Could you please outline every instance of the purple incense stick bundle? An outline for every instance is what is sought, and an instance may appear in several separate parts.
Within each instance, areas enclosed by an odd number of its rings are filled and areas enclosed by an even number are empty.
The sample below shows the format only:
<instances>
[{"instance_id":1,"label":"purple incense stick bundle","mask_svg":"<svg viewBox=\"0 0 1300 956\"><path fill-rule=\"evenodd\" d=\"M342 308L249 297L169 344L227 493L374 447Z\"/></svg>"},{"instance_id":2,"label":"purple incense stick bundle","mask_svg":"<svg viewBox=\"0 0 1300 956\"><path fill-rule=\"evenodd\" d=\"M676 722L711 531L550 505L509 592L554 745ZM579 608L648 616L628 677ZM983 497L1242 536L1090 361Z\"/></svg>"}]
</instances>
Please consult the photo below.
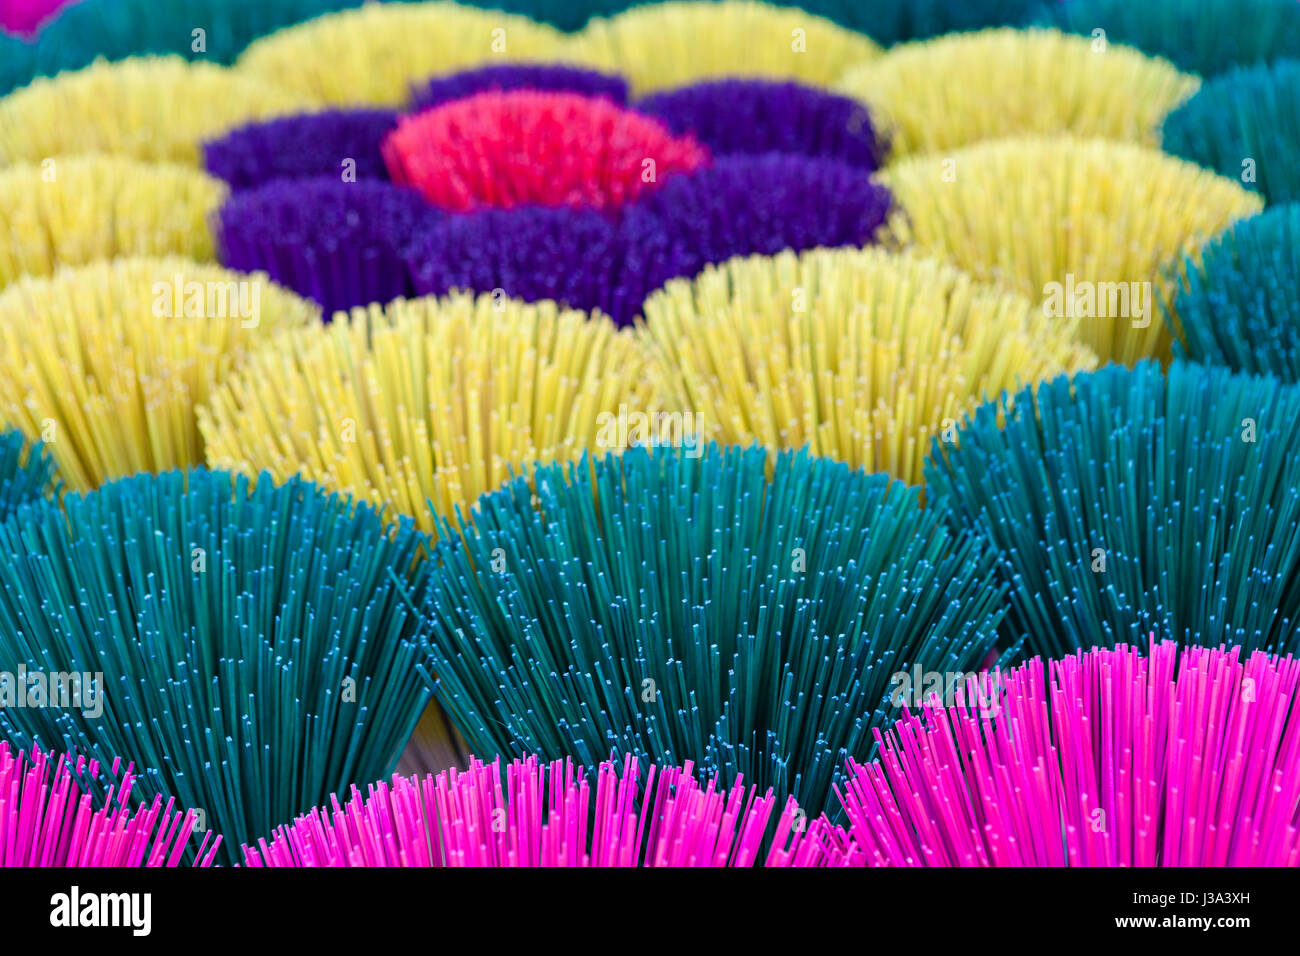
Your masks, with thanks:
<instances>
[{"instance_id":1,"label":"purple incense stick bundle","mask_svg":"<svg viewBox=\"0 0 1300 956\"><path fill-rule=\"evenodd\" d=\"M531 302L550 299L570 308L603 311L621 324L629 324L649 291L645 279L650 251L637 244L623 241L613 219L590 208L524 206L511 209L490 209L448 217L414 238L408 248L407 265L417 295L444 295L454 289L476 292L502 291L498 294ZM662 234L652 230L652 238Z\"/></svg>"},{"instance_id":2,"label":"purple incense stick bundle","mask_svg":"<svg viewBox=\"0 0 1300 956\"><path fill-rule=\"evenodd\" d=\"M840 795L849 821L855 861L889 865L1290 866L1300 865L1300 716L1296 712L1300 661L1254 652L1242 661L1242 651L1153 643L1146 656L1131 646L1092 650L1046 664L1038 657L1008 672L987 672L967 684L963 700L945 709L936 702L899 721L879 740L881 759L863 766L850 762L851 775Z\"/></svg>"},{"instance_id":3,"label":"purple incense stick bundle","mask_svg":"<svg viewBox=\"0 0 1300 956\"><path fill-rule=\"evenodd\" d=\"M832 831L825 818L808 821L792 798L775 821L776 799L770 791L762 797L739 781L729 791L718 788L716 780L703 787L694 778L690 761L680 768L648 768L643 787L637 758L626 756L621 769L612 761L600 765L593 796L587 776L571 758L544 765L535 757L516 760L503 768L499 757L489 765L472 759L468 771L449 770L435 777L400 777L371 786L365 799L354 786L346 805L333 798L332 811L314 810L243 851L249 866L744 866L760 863L770 866L834 865L843 861L843 851L832 846ZM760 849L769 830L775 835L765 856Z\"/></svg>"},{"instance_id":4,"label":"purple incense stick bundle","mask_svg":"<svg viewBox=\"0 0 1300 956\"><path fill-rule=\"evenodd\" d=\"M434 77L412 89L414 111L428 109L484 92L505 92L525 90L576 93L593 97L604 97L621 106L626 104L628 97L628 83L624 78L577 66L546 63L508 63L491 65Z\"/></svg>"},{"instance_id":5,"label":"purple incense stick bundle","mask_svg":"<svg viewBox=\"0 0 1300 956\"><path fill-rule=\"evenodd\" d=\"M336 311L376 302L384 303L412 292L403 256L407 242L442 216L415 192L377 181L342 182L337 177L300 180L280 180L232 196L218 211L216 229L221 261L225 266L242 271L265 271L276 282L320 303L328 320Z\"/></svg>"},{"instance_id":6,"label":"purple incense stick bundle","mask_svg":"<svg viewBox=\"0 0 1300 956\"><path fill-rule=\"evenodd\" d=\"M632 324L648 294L671 278L696 275L704 266L738 256L823 247L867 245L872 240L890 208L890 194L863 170L837 160L771 153L761 155L724 157L708 168L675 177L610 218L590 209L524 206L503 210L482 210L442 220L408 244L407 266L417 294L444 294L452 289L493 292L530 301L553 299L573 308L602 311L620 325Z\"/></svg>"},{"instance_id":7,"label":"purple incense stick bundle","mask_svg":"<svg viewBox=\"0 0 1300 956\"><path fill-rule=\"evenodd\" d=\"M722 157L709 168L671 180L627 210L619 223L621 241L644 250L645 264L641 274L647 294L672 278L697 275L705 266L738 256L774 254L788 249L798 251L820 247L863 246L872 243L890 211L892 199L888 190L872 181L865 171L837 160L776 153Z\"/></svg>"},{"instance_id":8,"label":"purple incense stick bundle","mask_svg":"<svg viewBox=\"0 0 1300 956\"><path fill-rule=\"evenodd\" d=\"M81 757L50 756L36 749L32 754L12 750L7 742L0 742L0 866L154 867L178 865L198 821L194 812L175 809L173 798L163 805L159 795L149 805L130 810L133 769L128 767L116 792L110 784L104 808L92 811L91 796L81 790L77 780L100 775L98 762ZM197 866L210 866L222 840L207 832L197 850ZM116 777L122 763L115 758L111 773Z\"/></svg>"},{"instance_id":9,"label":"purple incense stick bundle","mask_svg":"<svg viewBox=\"0 0 1300 956\"><path fill-rule=\"evenodd\" d=\"M716 156L772 152L790 153L836 159L868 171L877 170L888 150L871 123L866 107L856 100L791 81L727 78L704 81L675 89L658 92L634 103L634 108L663 122L673 133L692 135Z\"/></svg>"},{"instance_id":10,"label":"purple incense stick bundle","mask_svg":"<svg viewBox=\"0 0 1300 956\"><path fill-rule=\"evenodd\" d=\"M203 145L205 167L213 175L225 181L235 190L255 188L277 179L301 179L332 176L340 181L374 179L387 181L389 177L380 149L383 138L397 125L398 111L384 109L334 109L249 123Z\"/></svg>"}]
</instances>

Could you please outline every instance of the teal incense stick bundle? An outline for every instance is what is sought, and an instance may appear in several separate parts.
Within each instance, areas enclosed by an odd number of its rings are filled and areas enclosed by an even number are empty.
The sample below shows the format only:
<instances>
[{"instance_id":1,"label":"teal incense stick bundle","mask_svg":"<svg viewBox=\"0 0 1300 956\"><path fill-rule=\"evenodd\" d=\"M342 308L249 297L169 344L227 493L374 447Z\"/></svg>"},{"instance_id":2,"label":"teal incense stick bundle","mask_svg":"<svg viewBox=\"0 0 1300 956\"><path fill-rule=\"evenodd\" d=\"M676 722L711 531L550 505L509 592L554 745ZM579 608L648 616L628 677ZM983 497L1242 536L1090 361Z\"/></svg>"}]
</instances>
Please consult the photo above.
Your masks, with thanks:
<instances>
[{"instance_id":1,"label":"teal incense stick bundle","mask_svg":"<svg viewBox=\"0 0 1300 956\"><path fill-rule=\"evenodd\" d=\"M1101 53L1112 43L1136 47L1149 54L1166 58L1182 69L1209 78L1237 66L1251 66L1300 55L1300 4L1290 0L1070 0L1064 2L1044 1L1036 22L1091 37Z\"/></svg>"},{"instance_id":2,"label":"teal incense stick bundle","mask_svg":"<svg viewBox=\"0 0 1300 956\"><path fill-rule=\"evenodd\" d=\"M1270 377L1254 377L1175 361L1167 374L1149 361L1130 369L1112 365L1071 379L1061 377L978 409L964 420L950 443L936 441L925 474L931 507L948 514L953 528L978 532L999 548L1004 580L1011 585L1012 633L1027 635L1027 649L1054 658L1096 645L1139 644L1151 633L1191 646L1237 645L1282 654L1300 651L1300 458L1300 389Z\"/></svg>"},{"instance_id":3,"label":"teal incense stick bundle","mask_svg":"<svg viewBox=\"0 0 1300 956\"><path fill-rule=\"evenodd\" d=\"M872 730L900 713L889 697L901 675L976 671L992 652L1005 591L995 583L993 557L977 540L944 530L940 514L920 507L918 489L799 451L772 456L763 448L702 447L687 434L684 447L630 448L620 455L538 467L479 499L472 520L444 533L434 552L426 610L431 682L473 752L560 759L570 755L591 769L617 751L667 764L691 761L726 787L740 777L764 790L772 788L780 806L793 795L811 816L822 812L849 756L866 757ZM666 440L672 424L647 416L653 439ZM647 424L622 408L633 428ZM620 427L611 415L609 440Z\"/></svg>"},{"instance_id":4,"label":"teal incense stick bundle","mask_svg":"<svg viewBox=\"0 0 1300 956\"><path fill-rule=\"evenodd\" d=\"M1300 200L1300 60L1288 59L1272 65L1233 70L1214 78L1164 119L1160 140L1163 150L1243 183L1243 188L1259 192L1270 205Z\"/></svg>"},{"instance_id":5,"label":"teal incense stick bundle","mask_svg":"<svg viewBox=\"0 0 1300 956\"><path fill-rule=\"evenodd\" d=\"M26 83L32 75L33 48L30 44L15 36L0 32L0 95Z\"/></svg>"},{"instance_id":6,"label":"teal incense stick bundle","mask_svg":"<svg viewBox=\"0 0 1300 956\"><path fill-rule=\"evenodd\" d=\"M66 495L64 511L49 501L23 507L0 531L0 661L26 674L25 699L0 701L0 733L21 748L67 749L110 767L117 756L136 765L139 798L173 797L224 838L226 852L323 801L331 792L390 773L429 696L416 670L415 620L405 602L420 586L424 565L414 561L425 539L406 522L391 526L374 510L295 478L277 487L264 475L255 483L220 472L197 470L122 478L88 494Z\"/></svg>"},{"instance_id":7,"label":"teal incense stick bundle","mask_svg":"<svg viewBox=\"0 0 1300 956\"><path fill-rule=\"evenodd\" d=\"M1288 203L1237 223L1190 258L1171 307L1163 315L1174 336L1174 354L1203 364L1225 366L1240 372L1274 375L1288 383L1300 383L1300 300L1295 292L1300 286L1300 205Z\"/></svg>"},{"instance_id":8,"label":"teal incense stick bundle","mask_svg":"<svg viewBox=\"0 0 1300 956\"><path fill-rule=\"evenodd\" d=\"M10 428L0 431L0 522L9 517L19 506L38 499L54 490L55 472L53 457L42 443L31 444L17 429Z\"/></svg>"},{"instance_id":9,"label":"teal incense stick bundle","mask_svg":"<svg viewBox=\"0 0 1300 956\"><path fill-rule=\"evenodd\" d=\"M1146 647L1095 648L1052 661L1035 658L1013 668L984 674L966 687L971 696L988 700L994 720L972 707L928 704L879 736L879 759L852 767L848 784L840 792L850 831L830 836L852 864L903 866L1198 866L1300 866L1300 713L1296 706L1300 660L1231 648L1181 647L1152 637Z\"/></svg>"}]
</instances>

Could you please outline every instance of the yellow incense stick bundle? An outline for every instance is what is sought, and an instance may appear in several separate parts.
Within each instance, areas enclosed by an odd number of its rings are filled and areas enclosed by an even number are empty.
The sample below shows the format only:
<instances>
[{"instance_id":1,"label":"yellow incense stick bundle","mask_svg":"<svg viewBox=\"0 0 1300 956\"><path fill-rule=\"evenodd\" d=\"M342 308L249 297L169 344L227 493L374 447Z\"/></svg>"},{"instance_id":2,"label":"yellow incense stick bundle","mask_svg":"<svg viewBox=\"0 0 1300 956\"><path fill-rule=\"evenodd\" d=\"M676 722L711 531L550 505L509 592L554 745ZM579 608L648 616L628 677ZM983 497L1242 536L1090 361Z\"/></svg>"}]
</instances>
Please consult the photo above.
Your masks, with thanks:
<instances>
[{"instance_id":1,"label":"yellow incense stick bundle","mask_svg":"<svg viewBox=\"0 0 1300 956\"><path fill-rule=\"evenodd\" d=\"M490 63L552 60L563 40L559 31L522 16L443 2L373 4L322 16L252 42L236 64L249 78L257 77L294 91L303 97L333 105L364 104L399 106L410 102L412 86L430 77Z\"/></svg>"},{"instance_id":2,"label":"yellow incense stick bundle","mask_svg":"<svg viewBox=\"0 0 1300 956\"><path fill-rule=\"evenodd\" d=\"M653 377L665 408L690 410L704 435L724 443L761 443L776 450L809 446L813 452L919 484L932 437L953 440L961 416L983 400L1050 376L1094 368L1096 356L1075 341L1071 324L1050 320L1021 296L996 289L934 259L870 249L823 250L734 259L708 268L693 280L674 280L648 298L639 332L652 356Z\"/></svg>"},{"instance_id":3,"label":"yellow incense stick bundle","mask_svg":"<svg viewBox=\"0 0 1300 956\"><path fill-rule=\"evenodd\" d=\"M53 155L94 152L127 155L138 159L200 165L200 142L251 120L295 111L308 104L302 97L259 78L246 77L229 68L172 57L134 57L112 63L100 61L84 69L38 79L0 100L0 166L23 161L38 162Z\"/></svg>"},{"instance_id":4,"label":"yellow incense stick bundle","mask_svg":"<svg viewBox=\"0 0 1300 956\"><path fill-rule=\"evenodd\" d=\"M1235 182L1145 147L1102 140L1062 136L1013 138L982 143L946 154L928 154L894 165L880 174L903 211L891 219L885 240L897 245L913 245L942 257L982 279L996 281L1021 292L1055 318L1079 318L1079 335L1102 359L1130 363L1148 357L1167 357L1172 342L1159 311L1174 283L1168 272L1181 266L1182 260L1233 222L1260 211L1262 201Z\"/></svg>"},{"instance_id":5,"label":"yellow incense stick bundle","mask_svg":"<svg viewBox=\"0 0 1300 956\"><path fill-rule=\"evenodd\" d=\"M207 219L226 198L226 186L203 173L184 166L138 162L119 156L50 156L38 164L25 163L0 170L0 289L22 275L46 276L60 265L78 265L118 256L179 254L198 261L212 260L215 251Z\"/></svg>"},{"instance_id":6,"label":"yellow incense stick bundle","mask_svg":"<svg viewBox=\"0 0 1300 956\"><path fill-rule=\"evenodd\" d=\"M112 478L202 464L204 456L195 409L231 370L238 367L253 343L283 330L319 323L317 308L257 274L248 275L178 257L121 259L61 270L49 278L23 278L0 293L0 419L47 443L63 479L71 489L89 490Z\"/></svg>"},{"instance_id":7,"label":"yellow incense stick bundle","mask_svg":"<svg viewBox=\"0 0 1300 956\"><path fill-rule=\"evenodd\" d=\"M279 480L298 473L332 490L343 490L418 520L424 530L434 530L434 514L451 517L531 462L576 459L584 450L602 448L602 413L617 414L621 406L646 410L650 399L644 357L630 331L619 331L607 317L562 309L550 301L529 303L486 295L402 300L353 310L349 322L341 312L332 325L282 336L255 355L213 395L200 417L211 466L253 474L267 468Z\"/></svg>"},{"instance_id":8,"label":"yellow incense stick bundle","mask_svg":"<svg viewBox=\"0 0 1300 956\"><path fill-rule=\"evenodd\" d=\"M882 57L851 69L838 85L839 90L864 102L891 141L892 157L958 148L984 140L1016 135L1065 133L1157 145L1158 131L1165 116L1194 93L1201 83L1195 75L1181 73L1165 60L1147 56L1134 49L1050 30L991 29L972 33L959 33L893 47Z\"/></svg>"},{"instance_id":9,"label":"yellow incense stick bundle","mask_svg":"<svg viewBox=\"0 0 1300 956\"><path fill-rule=\"evenodd\" d=\"M595 18L566 44L562 55L576 62L627 76L638 93L678 86L709 77L746 76L791 79L815 85L829 85L851 67L880 55L880 47L867 37L799 9L746 0L720 0L716 2L669 2L640 5L607 19Z\"/></svg>"}]
</instances>

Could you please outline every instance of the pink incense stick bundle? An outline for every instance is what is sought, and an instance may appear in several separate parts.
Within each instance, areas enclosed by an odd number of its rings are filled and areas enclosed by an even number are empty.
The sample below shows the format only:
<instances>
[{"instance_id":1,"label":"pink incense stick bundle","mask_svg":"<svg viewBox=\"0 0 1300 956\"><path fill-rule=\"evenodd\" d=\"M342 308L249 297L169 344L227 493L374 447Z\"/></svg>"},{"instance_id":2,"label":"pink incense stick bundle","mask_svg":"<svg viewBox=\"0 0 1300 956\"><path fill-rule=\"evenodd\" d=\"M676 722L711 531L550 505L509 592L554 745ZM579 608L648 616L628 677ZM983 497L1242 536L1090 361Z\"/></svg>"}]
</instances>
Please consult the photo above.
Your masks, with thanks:
<instances>
[{"instance_id":1,"label":"pink incense stick bundle","mask_svg":"<svg viewBox=\"0 0 1300 956\"><path fill-rule=\"evenodd\" d=\"M908 713L883 736L877 731L881 759L866 765L850 762L850 777L841 793L854 846L841 852L860 862L882 865L1294 866L1300 864L1300 715L1296 714L1300 661L1254 652L1242 663L1240 651L1152 643L1147 656L1130 646L1093 650L1045 665L1039 657L1006 673L996 671L972 680L954 706L926 705L921 716Z\"/></svg>"},{"instance_id":2,"label":"pink incense stick bundle","mask_svg":"<svg viewBox=\"0 0 1300 956\"><path fill-rule=\"evenodd\" d=\"M33 36L38 32L38 28L72 0L0 0L0 31L22 36Z\"/></svg>"},{"instance_id":3,"label":"pink incense stick bundle","mask_svg":"<svg viewBox=\"0 0 1300 956\"><path fill-rule=\"evenodd\" d=\"M770 791L760 798L739 780L728 792L712 781L704 788L695 780L690 762L679 768L649 768L642 788L637 758L627 756L620 772L612 761L600 765L593 799L585 772L571 758L543 765L535 756L508 764L503 778L500 757L489 765L473 759L467 771L450 770L436 776L395 777L370 787L366 798L354 787L345 806L333 797L331 811L314 810L243 852L249 866L744 866L762 862L769 866L835 865L844 861L844 851L832 845L831 828L824 818L808 821L791 798L775 824L768 851L763 853L777 801Z\"/></svg>"},{"instance_id":4,"label":"pink incense stick bundle","mask_svg":"<svg viewBox=\"0 0 1300 956\"><path fill-rule=\"evenodd\" d=\"M602 98L568 92L516 90L507 92L487 91L402 118L384 140L381 151L393 182L419 191L432 205L454 212L525 205L578 206L613 211L674 177L709 165L710 152L689 135L675 136L660 121Z\"/></svg>"},{"instance_id":5,"label":"pink incense stick bundle","mask_svg":"<svg viewBox=\"0 0 1300 956\"><path fill-rule=\"evenodd\" d=\"M92 811L91 796L81 790L76 778L99 775L99 764L82 756L53 758L40 751L14 753L7 742L0 742L0 866L158 867L179 865L197 821L194 811L179 812L170 798L164 807L158 795L151 804L133 812L129 809L134 767L128 766L117 789L109 787L104 808ZM222 839L207 833L197 851L197 865L209 867ZM111 772L115 779L120 768L120 759L115 759Z\"/></svg>"}]
</instances>

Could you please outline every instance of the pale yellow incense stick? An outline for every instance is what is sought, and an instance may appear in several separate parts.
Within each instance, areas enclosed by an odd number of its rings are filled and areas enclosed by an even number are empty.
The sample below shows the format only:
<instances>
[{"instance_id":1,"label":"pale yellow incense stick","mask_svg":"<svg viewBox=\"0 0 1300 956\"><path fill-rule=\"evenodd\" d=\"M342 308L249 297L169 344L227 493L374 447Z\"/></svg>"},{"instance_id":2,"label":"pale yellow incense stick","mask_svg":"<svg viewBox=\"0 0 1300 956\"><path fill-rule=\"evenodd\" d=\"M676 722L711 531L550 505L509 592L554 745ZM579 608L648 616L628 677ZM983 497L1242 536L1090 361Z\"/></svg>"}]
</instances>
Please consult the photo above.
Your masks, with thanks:
<instances>
[{"instance_id":1,"label":"pale yellow incense stick","mask_svg":"<svg viewBox=\"0 0 1300 956\"><path fill-rule=\"evenodd\" d=\"M201 165L201 142L251 120L293 112L311 103L265 79L248 79L225 67L169 57L135 57L111 63L101 61L83 69L36 80L0 100L0 166L23 161L37 162L58 154L95 152L124 155L143 160L176 162L194 166Z\"/></svg>"},{"instance_id":2,"label":"pale yellow incense stick","mask_svg":"<svg viewBox=\"0 0 1300 956\"><path fill-rule=\"evenodd\" d=\"M1146 56L1135 49L1053 30L1018 30L1005 28L954 34L893 47L882 57L849 70L838 85L838 90L869 105L873 120L891 140L891 157L953 149L988 139L1017 135L1065 133L1158 145L1158 132L1165 115L1197 91L1200 78L1180 72L1166 60Z\"/></svg>"},{"instance_id":3,"label":"pale yellow incense stick","mask_svg":"<svg viewBox=\"0 0 1300 956\"><path fill-rule=\"evenodd\" d=\"M880 55L880 48L867 37L791 6L776 6L751 0L721 0L717 2L667 2L637 6L608 19L596 18L570 40L562 52L563 57L600 70L623 73L640 93L710 78L746 76L796 80L815 85L829 85L849 68Z\"/></svg>"},{"instance_id":4,"label":"pale yellow incense stick","mask_svg":"<svg viewBox=\"0 0 1300 956\"><path fill-rule=\"evenodd\" d=\"M46 441L64 481L73 489L91 489L115 477L202 464L204 456L195 411L222 378L241 363L251 344L280 330L319 323L317 307L274 285L263 275L247 275L177 257L124 259L65 269L48 278L22 278L0 296L0 419Z\"/></svg>"},{"instance_id":5,"label":"pale yellow incense stick","mask_svg":"<svg viewBox=\"0 0 1300 956\"><path fill-rule=\"evenodd\" d=\"M602 422L622 406L638 411L651 408L643 355L631 333L618 330L606 317L561 309L550 301L529 304L488 295L406 300L337 315L332 326L285 335L261 350L215 394L200 416L211 466L253 473L268 468L277 480L298 473L330 489L344 490L417 519L423 529L433 530L433 513L453 518L457 506L465 508L532 462L576 459L585 449L604 449Z\"/></svg>"},{"instance_id":6,"label":"pale yellow incense stick","mask_svg":"<svg viewBox=\"0 0 1300 956\"><path fill-rule=\"evenodd\" d=\"M322 16L257 40L241 55L236 66L245 76L291 89L303 97L331 104L405 105L409 100L411 86L436 75L487 64L554 59L563 35L553 28L518 15L442 2L373 4Z\"/></svg>"},{"instance_id":7,"label":"pale yellow incense stick","mask_svg":"<svg viewBox=\"0 0 1300 956\"><path fill-rule=\"evenodd\" d=\"M225 185L197 170L171 164L152 164L114 156L60 156L0 169L0 289L22 275L45 276L61 265L77 265L117 256L179 254L201 262L215 257L208 219L226 196Z\"/></svg>"}]
</instances>

